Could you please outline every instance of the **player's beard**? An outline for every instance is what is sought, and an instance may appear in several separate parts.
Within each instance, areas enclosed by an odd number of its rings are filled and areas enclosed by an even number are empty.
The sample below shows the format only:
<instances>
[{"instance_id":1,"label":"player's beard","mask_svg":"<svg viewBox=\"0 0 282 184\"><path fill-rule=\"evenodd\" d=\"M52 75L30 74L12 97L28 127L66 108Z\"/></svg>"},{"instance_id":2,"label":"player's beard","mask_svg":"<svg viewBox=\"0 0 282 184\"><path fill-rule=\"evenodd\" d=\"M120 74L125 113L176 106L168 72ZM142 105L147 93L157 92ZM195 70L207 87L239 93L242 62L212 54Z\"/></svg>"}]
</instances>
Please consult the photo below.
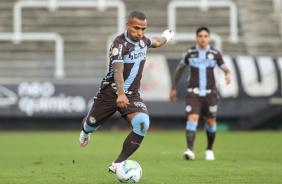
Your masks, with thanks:
<instances>
[{"instance_id":1,"label":"player's beard","mask_svg":"<svg viewBox=\"0 0 282 184\"><path fill-rule=\"evenodd\" d=\"M138 42L144 37L134 37L134 40L132 41Z\"/></svg>"}]
</instances>

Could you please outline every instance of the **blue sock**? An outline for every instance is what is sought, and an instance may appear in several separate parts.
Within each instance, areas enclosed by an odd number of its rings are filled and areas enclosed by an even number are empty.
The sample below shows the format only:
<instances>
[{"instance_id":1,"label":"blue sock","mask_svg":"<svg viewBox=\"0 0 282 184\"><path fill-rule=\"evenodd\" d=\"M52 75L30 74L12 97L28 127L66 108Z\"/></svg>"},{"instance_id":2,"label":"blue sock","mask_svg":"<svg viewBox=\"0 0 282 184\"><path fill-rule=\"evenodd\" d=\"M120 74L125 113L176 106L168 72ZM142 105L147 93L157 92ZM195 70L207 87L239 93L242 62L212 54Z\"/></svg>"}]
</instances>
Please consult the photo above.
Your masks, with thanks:
<instances>
[{"instance_id":1,"label":"blue sock","mask_svg":"<svg viewBox=\"0 0 282 184\"><path fill-rule=\"evenodd\" d=\"M83 130L84 128L85 133L91 133L95 131L99 126L98 127L94 127L90 126L86 123L86 120L83 125Z\"/></svg>"},{"instance_id":2,"label":"blue sock","mask_svg":"<svg viewBox=\"0 0 282 184\"><path fill-rule=\"evenodd\" d=\"M197 130L198 123L197 122L187 121L186 126L186 130L195 131Z\"/></svg>"},{"instance_id":3,"label":"blue sock","mask_svg":"<svg viewBox=\"0 0 282 184\"><path fill-rule=\"evenodd\" d=\"M217 128L216 126L216 122L211 126L210 127L207 123L205 126L207 131L212 133L216 132Z\"/></svg>"}]
</instances>

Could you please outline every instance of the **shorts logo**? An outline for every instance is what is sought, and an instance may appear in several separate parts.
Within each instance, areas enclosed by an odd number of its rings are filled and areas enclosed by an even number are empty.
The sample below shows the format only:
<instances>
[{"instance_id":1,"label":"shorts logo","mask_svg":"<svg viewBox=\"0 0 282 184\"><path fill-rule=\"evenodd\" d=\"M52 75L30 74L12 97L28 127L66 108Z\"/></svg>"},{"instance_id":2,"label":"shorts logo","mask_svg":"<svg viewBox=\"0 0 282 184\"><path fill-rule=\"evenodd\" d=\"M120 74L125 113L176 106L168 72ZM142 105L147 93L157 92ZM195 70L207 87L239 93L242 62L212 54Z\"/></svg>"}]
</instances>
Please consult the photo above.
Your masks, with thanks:
<instances>
[{"instance_id":1,"label":"shorts logo","mask_svg":"<svg viewBox=\"0 0 282 184\"><path fill-rule=\"evenodd\" d=\"M217 112L217 105L213 106L210 106L209 109L210 112L213 113Z\"/></svg>"},{"instance_id":2,"label":"shorts logo","mask_svg":"<svg viewBox=\"0 0 282 184\"><path fill-rule=\"evenodd\" d=\"M147 108L145 104L141 102L134 102L134 104L137 108L138 107L142 108L142 110L147 111Z\"/></svg>"},{"instance_id":3,"label":"shorts logo","mask_svg":"<svg viewBox=\"0 0 282 184\"><path fill-rule=\"evenodd\" d=\"M118 53L118 49L117 48L113 48L112 52L112 56L116 56Z\"/></svg>"},{"instance_id":4,"label":"shorts logo","mask_svg":"<svg viewBox=\"0 0 282 184\"><path fill-rule=\"evenodd\" d=\"M187 105L185 109L187 113L188 112L191 112L192 110L192 106L188 105Z\"/></svg>"},{"instance_id":5,"label":"shorts logo","mask_svg":"<svg viewBox=\"0 0 282 184\"><path fill-rule=\"evenodd\" d=\"M90 118L89 116L89 120L91 124L95 124L96 123L96 119L95 118L91 116Z\"/></svg>"}]
</instances>

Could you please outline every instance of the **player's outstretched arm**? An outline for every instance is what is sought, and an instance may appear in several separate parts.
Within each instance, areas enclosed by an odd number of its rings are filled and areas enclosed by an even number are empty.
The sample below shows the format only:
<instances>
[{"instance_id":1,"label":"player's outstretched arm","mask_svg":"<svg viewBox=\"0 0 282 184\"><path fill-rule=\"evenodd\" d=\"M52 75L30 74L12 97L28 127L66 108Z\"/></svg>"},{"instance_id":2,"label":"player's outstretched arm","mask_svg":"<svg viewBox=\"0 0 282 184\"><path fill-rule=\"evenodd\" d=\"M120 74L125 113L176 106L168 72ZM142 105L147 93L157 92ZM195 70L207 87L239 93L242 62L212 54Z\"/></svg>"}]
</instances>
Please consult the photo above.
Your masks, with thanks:
<instances>
[{"instance_id":1,"label":"player's outstretched arm","mask_svg":"<svg viewBox=\"0 0 282 184\"><path fill-rule=\"evenodd\" d=\"M153 43L152 43L151 47L154 48L160 47L172 39L174 35L174 31L172 30L168 30L170 29L166 30L165 30L162 35L162 37L154 37L152 40Z\"/></svg>"}]
</instances>

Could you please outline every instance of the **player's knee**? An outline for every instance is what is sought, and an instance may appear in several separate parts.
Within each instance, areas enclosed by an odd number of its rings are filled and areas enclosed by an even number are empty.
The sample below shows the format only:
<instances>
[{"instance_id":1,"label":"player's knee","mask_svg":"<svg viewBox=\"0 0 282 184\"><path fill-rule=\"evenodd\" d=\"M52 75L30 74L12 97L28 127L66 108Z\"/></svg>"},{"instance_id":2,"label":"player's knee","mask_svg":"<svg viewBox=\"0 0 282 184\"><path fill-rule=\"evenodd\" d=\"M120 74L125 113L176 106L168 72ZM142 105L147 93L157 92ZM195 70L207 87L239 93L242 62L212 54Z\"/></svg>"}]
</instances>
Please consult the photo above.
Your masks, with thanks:
<instances>
[{"instance_id":1,"label":"player's knee","mask_svg":"<svg viewBox=\"0 0 282 184\"><path fill-rule=\"evenodd\" d=\"M197 130L198 123L196 122L191 121L187 121L186 124L186 130L195 131Z\"/></svg>"},{"instance_id":2,"label":"player's knee","mask_svg":"<svg viewBox=\"0 0 282 184\"><path fill-rule=\"evenodd\" d=\"M147 114L143 113L138 113L140 114L135 115L132 120L131 123L133 127L133 132L134 132L139 135L144 137L147 132L149 128L150 123L149 116Z\"/></svg>"},{"instance_id":3,"label":"player's knee","mask_svg":"<svg viewBox=\"0 0 282 184\"><path fill-rule=\"evenodd\" d=\"M207 124L204 126L206 126L206 130L209 132L214 133L212 132L216 132L217 127L216 126L216 122L211 125Z\"/></svg>"}]
</instances>

